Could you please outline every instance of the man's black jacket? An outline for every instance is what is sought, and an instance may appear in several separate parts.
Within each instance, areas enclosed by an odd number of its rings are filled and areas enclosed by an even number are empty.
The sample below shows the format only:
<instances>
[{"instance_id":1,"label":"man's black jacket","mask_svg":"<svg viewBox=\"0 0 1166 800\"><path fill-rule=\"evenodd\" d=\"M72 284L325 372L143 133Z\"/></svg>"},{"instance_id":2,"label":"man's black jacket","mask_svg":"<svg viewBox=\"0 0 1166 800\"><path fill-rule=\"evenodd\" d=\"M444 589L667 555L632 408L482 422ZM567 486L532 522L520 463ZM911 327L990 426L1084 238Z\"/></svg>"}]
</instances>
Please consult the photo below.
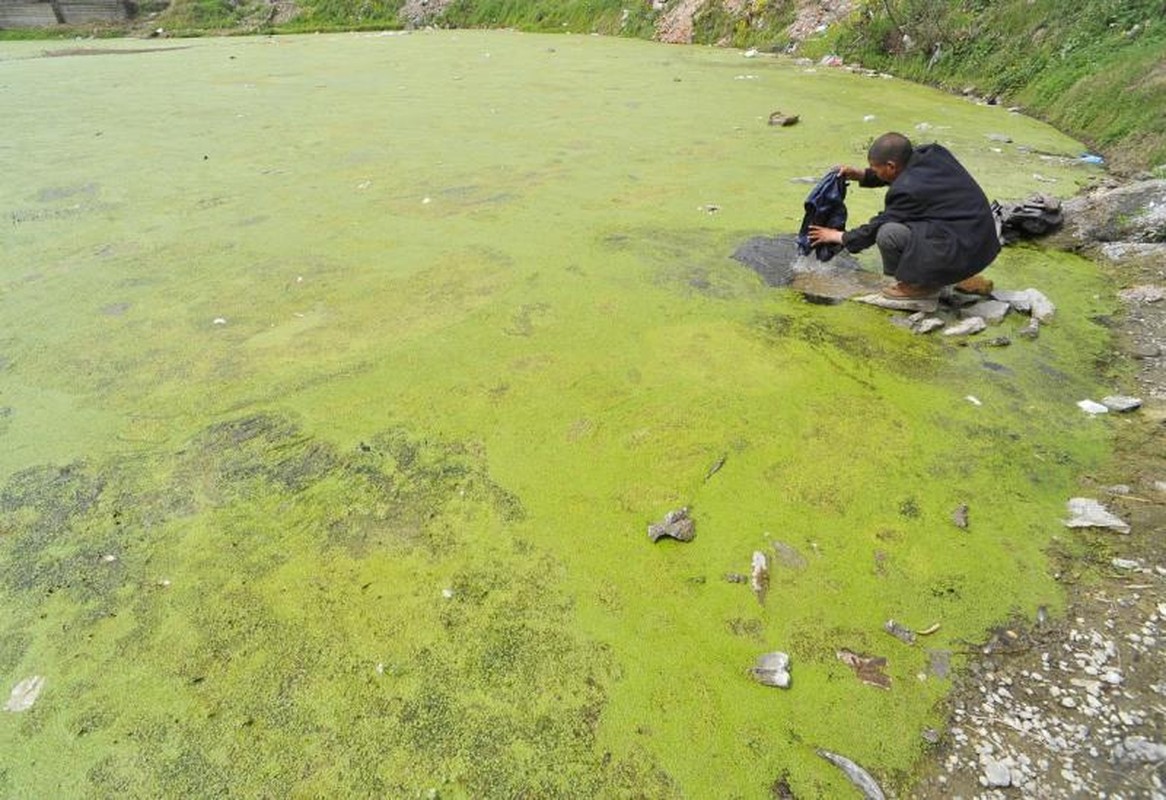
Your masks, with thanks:
<instances>
[{"instance_id":1,"label":"man's black jacket","mask_svg":"<svg viewBox=\"0 0 1166 800\"><path fill-rule=\"evenodd\" d=\"M889 186L882 211L867 223L844 233L843 244L849 252L858 252L874 245L879 227L888 222L901 222L912 230L911 241L901 258L895 277L899 281L926 286L937 286L955 283L980 272L992 262L1001 249L992 209L982 189L948 150L936 143L915 148L903 170ZM886 185L868 168L859 186L874 187Z\"/></svg>"}]
</instances>

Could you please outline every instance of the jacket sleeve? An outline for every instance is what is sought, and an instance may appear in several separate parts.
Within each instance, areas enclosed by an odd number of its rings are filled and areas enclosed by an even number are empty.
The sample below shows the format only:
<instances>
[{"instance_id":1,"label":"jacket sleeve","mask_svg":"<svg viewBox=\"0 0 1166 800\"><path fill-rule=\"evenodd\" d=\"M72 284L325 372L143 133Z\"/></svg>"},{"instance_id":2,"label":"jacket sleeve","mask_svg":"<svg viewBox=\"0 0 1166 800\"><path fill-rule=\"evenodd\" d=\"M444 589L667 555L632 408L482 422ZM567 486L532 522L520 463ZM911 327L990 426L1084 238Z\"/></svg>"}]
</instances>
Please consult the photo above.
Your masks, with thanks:
<instances>
[{"instance_id":1,"label":"jacket sleeve","mask_svg":"<svg viewBox=\"0 0 1166 800\"><path fill-rule=\"evenodd\" d=\"M888 211L884 210L866 223L843 233L842 246L850 252L856 253L866 249L875 244L877 233L880 226L886 222L894 220L888 216ZM858 185L863 188L875 188L884 187L889 185L878 177L871 168L867 168L862 178L858 181ZM892 198L888 192L888 201Z\"/></svg>"}]
</instances>

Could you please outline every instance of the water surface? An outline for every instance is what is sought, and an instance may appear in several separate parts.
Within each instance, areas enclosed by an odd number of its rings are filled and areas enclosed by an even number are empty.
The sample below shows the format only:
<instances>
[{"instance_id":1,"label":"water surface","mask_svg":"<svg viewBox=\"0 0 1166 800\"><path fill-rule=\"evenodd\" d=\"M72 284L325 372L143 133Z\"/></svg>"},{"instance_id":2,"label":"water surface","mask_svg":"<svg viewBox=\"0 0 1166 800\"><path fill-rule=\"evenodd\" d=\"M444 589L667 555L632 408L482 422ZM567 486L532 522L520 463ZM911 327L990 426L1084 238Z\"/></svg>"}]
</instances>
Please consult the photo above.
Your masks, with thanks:
<instances>
[{"instance_id":1,"label":"water surface","mask_svg":"<svg viewBox=\"0 0 1166 800\"><path fill-rule=\"evenodd\" d=\"M930 650L962 652L1001 619L1061 603L1048 558L1074 478L1106 453L1106 423L1079 413L1106 336L1092 318L1109 310L1105 288L1087 263L1022 247L1006 251L988 273L1003 287L1041 287L1060 310L1040 339L994 350L911 336L870 306L818 306L771 286L728 256L748 237L795 232L811 178L840 162L859 164L872 137L890 128L951 147L996 199L1072 191L1091 174L1070 159L1080 146L1033 120L897 81L721 50L589 37L438 32L144 42L0 43L0 82L7 100L0 207L6 228L0 262L0 599L0 691L43 675L34 707L0 715L1 789L12 796L146 796L765 797L783 776L799 796L845 796L846 780L813 749L845 753L893 788L907 780L951 680L929 672ZM755 549L777 557L774 541L801 558L776 561L765 604L725 574L747 572ZM775 649L791 654L793 688L768 689L745 676L757 655ZM693 509L696 541L650 543L646 526L680 505ZM836 654L842 648L888 658L889 692L861 683ZM881 631L887 618L940 631L911 648ZM850 214L860 221L881 207L881 191L853 191ZM768 127L773 110L801 115L796 127ZM949 521L960 502L971 508L967 532Z\"/></svg>"}]
</instances>

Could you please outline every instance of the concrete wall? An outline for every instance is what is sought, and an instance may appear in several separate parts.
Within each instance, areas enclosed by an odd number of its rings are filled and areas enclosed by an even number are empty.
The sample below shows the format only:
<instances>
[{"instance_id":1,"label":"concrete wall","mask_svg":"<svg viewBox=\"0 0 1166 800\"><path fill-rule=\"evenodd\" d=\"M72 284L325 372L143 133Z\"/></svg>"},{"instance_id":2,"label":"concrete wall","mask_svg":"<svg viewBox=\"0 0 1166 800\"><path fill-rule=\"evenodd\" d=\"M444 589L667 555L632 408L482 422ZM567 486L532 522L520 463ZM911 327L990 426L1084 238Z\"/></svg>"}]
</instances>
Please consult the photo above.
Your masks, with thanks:
<instances>
[{"instance_id":1,"label":"concrete wall","mask_svg":"<svg viewBox=\"0 0 1166 800\"><path fill-rule=\"evenodd\" d=\"M112 22L123 21L129 17L128 5L122 0L58 0L55 4L47 0L0 0L0 28L52 27L61 24L79 24L97 22Z\"/></svg>"}]
</instances>

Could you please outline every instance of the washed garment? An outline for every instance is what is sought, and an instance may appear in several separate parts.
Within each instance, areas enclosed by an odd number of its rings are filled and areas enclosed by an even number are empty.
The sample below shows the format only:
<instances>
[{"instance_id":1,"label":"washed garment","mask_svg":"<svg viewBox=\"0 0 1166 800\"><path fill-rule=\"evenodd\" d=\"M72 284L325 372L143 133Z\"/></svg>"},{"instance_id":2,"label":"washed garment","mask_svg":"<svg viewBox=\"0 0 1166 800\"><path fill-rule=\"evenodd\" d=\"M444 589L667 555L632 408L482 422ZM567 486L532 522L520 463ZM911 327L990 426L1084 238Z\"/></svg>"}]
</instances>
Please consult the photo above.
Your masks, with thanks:
<instances>
[{"instance_id":1,"label":"washed garment","mask_svg":"<svg viewBox=\"0 0 1166 800\"><path fill-rule=\"evenodd\" d=\"M936 143L916 148L901 172L889 186L882 211L867 223L843 234L843 246L853 254L876 244L879 227L888 222L902 223L911 230L911 238L901 255L893 276L899 281L922 286L939 286L953 284L979 273L993 261L1000 251L995 216L983 191L966 170L947 149ZM869 167L858 185L866 188L886 186Z\"/></svg>"},{"instance_id":2,"label":"washed garment","mask_svg":"<svg viewBox=\"0 0 1166 800\"><path fill-rule=\"evenodd\" d=\"M811 191L804 203L805 213L797 239L799 250L802 255L808 255L813 249L819 261L827 261L834 257L843 247L837 244L820 244L812 247L809 240L809 229L811 225L840 230L845 229L847 218L847 209L845 204L847 181L839 174L837 169L833 169L826 173Z\"/></svg>"}]
</instances>

